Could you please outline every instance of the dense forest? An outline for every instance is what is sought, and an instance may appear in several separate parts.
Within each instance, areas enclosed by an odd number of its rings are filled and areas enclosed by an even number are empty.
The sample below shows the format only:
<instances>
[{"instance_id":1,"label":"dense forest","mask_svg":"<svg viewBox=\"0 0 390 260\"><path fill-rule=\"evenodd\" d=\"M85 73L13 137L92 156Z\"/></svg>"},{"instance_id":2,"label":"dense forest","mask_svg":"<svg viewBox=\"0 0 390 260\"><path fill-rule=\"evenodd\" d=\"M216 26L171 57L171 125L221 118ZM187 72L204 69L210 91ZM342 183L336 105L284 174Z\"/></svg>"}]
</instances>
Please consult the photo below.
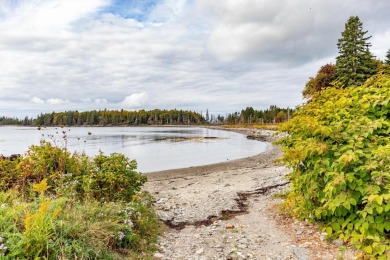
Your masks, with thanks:
<instances>
[{"instance_id":1,"label":"dense forest","mask_svg":"<svg viewBox=\"0 0 390 260\"><path fill-rule=\"evenodd\" d=\"M0 117L0 126L3 125L24 125L26 126L33 125L34 121L34 120L27 117L24 119L19 119L15 117L7 117L4 116Z\"/></svg>"},{"instance_id":2,"label":"dense forest","mask_svg":"<svg viewBox=\"0 0 390 260\"><path fill-rule=\"evenodd\" d=\"M78 112L79 111L71 111L56 113L55 112L51 113L41 114L36 118L35 123L37 125L42 125L46 126L59 125L77 126L86 125L97 125L101 126L118 125L156 125L189 124L201 124L204 120L203 116L196 112L180 110L160 110L156 109L147 111L145 110L133 111L119 110L106 110Z\"/></svg>"},{"instance_id":3,"label":"dense forest","mask_svg":"<svg viewBox=\"0 0 390 260\"><path fill-rule=\"evenodd\" d=\"M290 119L295 110L288 108L280 108L275 105L270 105L269 109L261 110L256 110L251 107L248 107L240 112L236 112L231 114L228 114L226 118L219 116L218 115L216 123L227 123L231 124L244 123L252 124L253 123L279 123L284 122Z\"/></svg>"},{"instance_id":4,"label":"dense forest","mask_svg":"<svg viewBox=\"0 0 390 260\"><path fill-rule=\"evenodd\" d=\"M35 119L26 117L21 119L10 117L0 117L0 125L12 125L35 126L39 125L46 126L66 125L69 126L81 126L96 125L100 126L133 125L182 125L213 124L262 123L278 123L283 122L291 118L294 110L287 108L280 108L272 104L269 109L261 110L256 110L252 107L248 107L240 112L234 112L225 116L209 114L207 109L205 114L184 110L162 110L156 109L147 111L145 110L134 111L118 110L96 110L80 112L78 111L52 112L38 115Z\"/></svg>"}]
</instances>

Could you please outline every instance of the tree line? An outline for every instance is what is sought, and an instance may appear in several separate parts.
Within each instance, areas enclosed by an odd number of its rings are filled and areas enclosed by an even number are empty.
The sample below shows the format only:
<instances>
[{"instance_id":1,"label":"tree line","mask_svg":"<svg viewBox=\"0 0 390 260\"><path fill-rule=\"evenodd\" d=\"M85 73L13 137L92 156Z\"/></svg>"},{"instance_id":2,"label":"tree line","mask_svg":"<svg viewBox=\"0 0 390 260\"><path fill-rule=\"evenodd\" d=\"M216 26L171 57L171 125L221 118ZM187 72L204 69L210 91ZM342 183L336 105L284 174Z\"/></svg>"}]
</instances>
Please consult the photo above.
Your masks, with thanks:
<instances>
[{"instance_id":1,"label":"tree line","mask_svg":"<svg viewBox=\"0 0 390 260\"><path fill-rule=\"evenodd\" d=\"M22 125L26 126L33 125L34 120L31 118L25 117L24 119L20 119L15 117L7 117L3 116L1 117L0 118L0 125Z\"/></svg>"},{"instance_id":2,"label":"tree line","mask_svg":"<svg viewBox=\"0 0 390 260\"><path fill-rule=\"evenodd\" d=\"M281 108L275 105L271 105L268 109L262 110L257 110L252 107L248 107L239 111L233 113L229 113L224 116L209 114L208 109L205 115L193 111L181 110L162 110L156 109L147 111L145 110L134 111L118 110L94 110L81 112L77 111L54 112L50 113L42 113L35 118L25 117L23 120L15 117L0 117L0 125L40 126L57 126L61 125L72 126L112 126L151 125L187 125L210 124L236 124L241 123L245 124L266 123L281 123L291 118L295 110L288 108Z\"/></svg>"},{"instance_id":3,"label":"tree line","mask_svg":"<svg viewBox=\"0 0 390 260\"><path fill-rule=\"evenodd\" d=\"M233 113L227 114L226 117L218 115L212 123L219 123L236 124L240 123L247 124L253 124L258 123L262 124L269 123L280 123L289 120L292 116L295 110L288 108L281 108L275 105L271 105L268 109L262 110L256 110L252 107L248 107L244 109L239 112L238 111Z\"/></svg>"},{"instance_id":4,"label":"tree line","mask_svg":"<svg viewBox=\"0 0 390 260\"><path fill-rule=\"evenodd\" d=\"M47 113L45 114L41 113L34 121L35 125L49 126L62 125L72 126L95 125L101 126L120 125L150 125L195 124L200 124L205 121L201 114L192 111L182 110L161 110L157 109L148 111L144 110L135 111L117 110L105 110L96 111L96 110L81 112L75 111L57 112Z\"/></svg>"}]
</instances>

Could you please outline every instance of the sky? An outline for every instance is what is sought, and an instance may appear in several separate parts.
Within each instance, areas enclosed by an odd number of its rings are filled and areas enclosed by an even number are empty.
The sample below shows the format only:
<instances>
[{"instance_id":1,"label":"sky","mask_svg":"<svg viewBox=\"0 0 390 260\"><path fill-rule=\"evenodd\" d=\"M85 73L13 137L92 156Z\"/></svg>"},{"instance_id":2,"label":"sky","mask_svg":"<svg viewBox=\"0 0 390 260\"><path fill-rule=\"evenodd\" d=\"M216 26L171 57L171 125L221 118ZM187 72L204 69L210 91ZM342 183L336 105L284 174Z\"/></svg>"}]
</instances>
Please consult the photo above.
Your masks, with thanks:
<instances>
[{"instance_id":1,"label":"sky","mask_svg":"<svg viewBox=\"0 0 390 260\"><path fill-rule=\"evenodd\" d=\"M320 67L335 60L338 53L337 42L350 16L359 16L372 44L371 50L377 58L384 59L386 52L390 47L390 1L386 0L277 0L121 0L0 0L0 116L34 117L40 113L71 110L116 109L134 110L145 109L183 109L224 115L251 106L256 109L264 109L272 105L293 108L303 102L301 92L309 77L314 76Z\"/></svg>"}]
</instances>

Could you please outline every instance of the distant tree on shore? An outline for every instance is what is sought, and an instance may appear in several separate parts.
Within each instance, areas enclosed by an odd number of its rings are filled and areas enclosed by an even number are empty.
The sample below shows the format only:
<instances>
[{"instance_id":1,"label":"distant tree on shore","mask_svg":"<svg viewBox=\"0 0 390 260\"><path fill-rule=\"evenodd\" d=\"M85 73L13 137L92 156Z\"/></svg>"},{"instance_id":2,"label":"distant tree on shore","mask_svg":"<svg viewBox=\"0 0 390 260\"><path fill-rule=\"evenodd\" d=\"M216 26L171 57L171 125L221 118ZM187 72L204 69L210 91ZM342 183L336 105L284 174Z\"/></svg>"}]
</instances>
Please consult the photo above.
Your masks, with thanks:
<instances>
[{"instance_id":1,"label":"distant tree on shore","mask_svg":"<svg viewBox=\"0 0 390 260\"><path fill-rule=\"evenodd\" d=\"M345 25L345 29L342 33L342 37L338 41L337 45L339 50L339 55L336 59L336 66L337 80L341 83L343 87L352 86L361 86L367 79L375 74L377 66L374 58L369 49L371 45L368 41L372 36L365 37L367 31L363 31L363 25L358 16L351 16Z\"/></svg>"}]
</instances>

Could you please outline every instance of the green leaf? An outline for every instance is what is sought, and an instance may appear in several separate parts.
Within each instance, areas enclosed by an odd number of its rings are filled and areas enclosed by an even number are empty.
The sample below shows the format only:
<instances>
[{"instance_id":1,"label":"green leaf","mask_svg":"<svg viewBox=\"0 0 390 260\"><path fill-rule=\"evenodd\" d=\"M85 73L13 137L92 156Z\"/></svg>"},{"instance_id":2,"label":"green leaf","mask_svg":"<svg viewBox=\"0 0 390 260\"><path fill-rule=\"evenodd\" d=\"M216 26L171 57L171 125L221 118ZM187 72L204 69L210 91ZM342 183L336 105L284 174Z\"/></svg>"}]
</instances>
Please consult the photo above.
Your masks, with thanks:
<instances>
[{"instance_id":1,"label":"green leaf","mask_svg":"<svg viewBox=\"0 0 390 260\"><path fill-rule=\"evenodd\" d=\"M377 245L375 248L378 254L381 255L386 251L386 246L384 245Z\"/></svg>"},{"instance_id":2,"label":"green leaf","mask_svg":"<svg viewBox=\"0 0 390 260\"><path fill-rule=\"evenodd\" d=\"M332 225L332 229L336 232L340 230L340 225L337 223L333 223Z\"/></svg>"},{"instance_id":3,"label":"green leaf","mask_svg":"<svg viewBox=\"0 0 390 260\"><path fill-rule=\"evenodd\" d=\"M384 227L386 231L390 231L390 221L389 223L388 221L384 223Z\"/></svg>"},{"instance_id":4,"label":"green leaf","mask_svg":"<svg viewBox=\"0 0 390 260\"><path fill-rule=\"evenodd\" d=\"M329 235L331 235L333 231L331 227L327 227L326 229L326 233Z\"/></svg>"},{"instance_id":5,"label":"green leaf","mask_svg":"<svg viewBox=\"0 0 390 260\"><path fill-rule=\"evenodd\" d=\"M375 222L378 223L383 223L384 221L384 217L382 216L378 216L375 218Z\"/></svg>"},{"instance_id":6,"label":"green leaf","mask_svg":"<svg viewBox=\"0 0 390 260\"><path fill-rule=\"evenodd\" d=\"M343 203L343 206L348 210L352 209L351 208L349 201L347 201Z\"/></svg>"},{"instance_id":7,"label":"green leaf","mask_svg":"<svg viewBox=\"0 0 390 260\"><path fill-rule=\"evenodd\" d=\"M380 205L382 205L383 200L383 196L379 196L375 198L376 202Z\"/></svg>"},{"instance_id":8,"label":"green leaf","mask_svg":"<svg viewBox=\"0 0 390 260\"><path fill-rule=\"evenodd\" d=\"M377 230L382 233L384 232L384 224L382 223L378 223L376 226Z\"/></svg>"},{"instance_id":9,"label":"green leaf","mask_svg":"<svg viewBox=\"0 0 390 260\"><path fill-rule=\"evenodd\" d=\"M370 246L365 246L367 247L363 247L363 251L369 254L372 254L372 247Z\"/></svg>"}]
</instances>

